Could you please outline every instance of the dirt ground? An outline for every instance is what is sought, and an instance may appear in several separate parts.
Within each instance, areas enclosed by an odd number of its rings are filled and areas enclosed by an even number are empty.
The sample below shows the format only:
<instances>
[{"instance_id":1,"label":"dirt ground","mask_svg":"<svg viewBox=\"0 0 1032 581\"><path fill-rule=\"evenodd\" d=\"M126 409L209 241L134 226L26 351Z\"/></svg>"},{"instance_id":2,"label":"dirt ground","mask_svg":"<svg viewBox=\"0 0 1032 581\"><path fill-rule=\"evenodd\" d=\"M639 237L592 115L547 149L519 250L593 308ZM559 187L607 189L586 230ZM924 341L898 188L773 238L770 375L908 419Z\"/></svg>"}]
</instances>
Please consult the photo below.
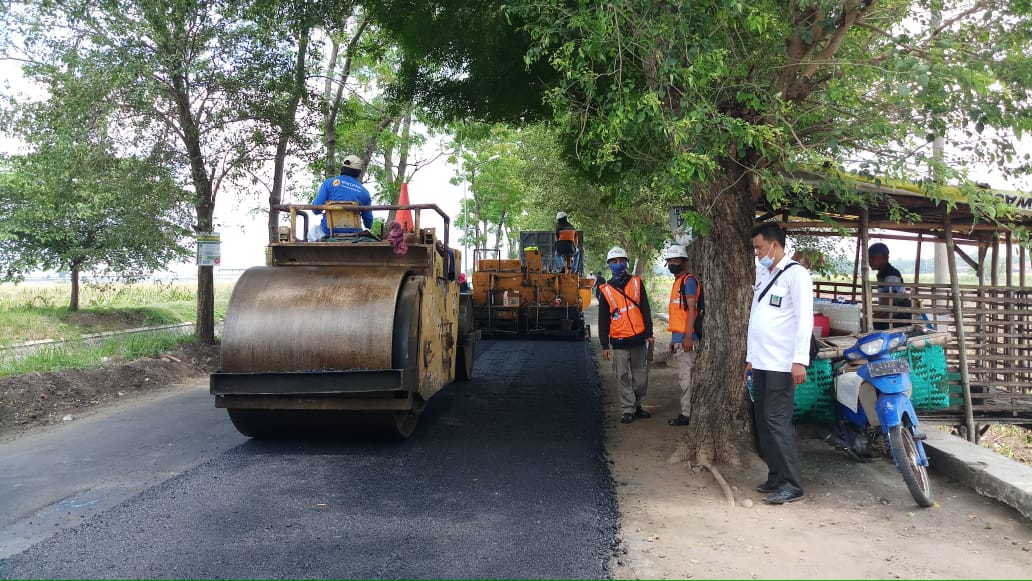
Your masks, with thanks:
<instances>
[{"instance_id":1,"label":"dirt ground","mask_svg":"<svg viewBox=\"0 0 1032 581\"><path fill-rule=\"evenodd\" d=\"M90 370L68 370L0 377L0 437L11 436L31 428L70 421L106 406L114 405L129 398L167 388L172 385L205 375L218 368L219 347L187 343L156 358L144 358Z\"/></svg>"},{"instance_id":2,"label":"dirt ground","mask_svg":"<svg viewBox=\"0 0 1032 581\"><path fill-rule=\"evenodd\" d=\"M645 406L654 416L625 425L618 422L619 412L612 366L601 358L597 338L592 341L607 394L607 446L616 483L622 522L621 537L612 557L614 578L663 579L710 578L1028 578L1032 570L1032 524L1018 513L935 474L932 484L938 506L923 510L914 503L890 459L858 464L818 439L800 440L806 499L784 506L766 505L754 487L766 479L766 466L757 458L749 469L722 472L734 489L737 505L729 506L710 472L669 461L679 442L679 428L667 427L666 420L677 415L679 391L675 369L667 366L665 352L670 337L658 323L656 360L650 371L650 387Z\"/></svg>"}]
</instances>

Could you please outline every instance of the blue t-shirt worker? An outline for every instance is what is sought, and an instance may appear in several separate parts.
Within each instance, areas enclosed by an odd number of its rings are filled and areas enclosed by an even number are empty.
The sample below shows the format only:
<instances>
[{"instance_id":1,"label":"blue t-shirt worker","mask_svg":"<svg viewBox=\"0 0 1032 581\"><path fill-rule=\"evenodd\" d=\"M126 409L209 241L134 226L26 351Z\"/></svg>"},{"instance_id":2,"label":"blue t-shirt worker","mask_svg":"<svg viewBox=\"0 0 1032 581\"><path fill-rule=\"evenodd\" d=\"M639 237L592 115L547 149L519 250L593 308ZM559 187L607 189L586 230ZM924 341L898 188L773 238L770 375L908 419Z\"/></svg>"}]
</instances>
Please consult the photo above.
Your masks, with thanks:
<instances>
[{"instance_id":1,"label":"blue t-shirt worker","mask_svg":"<svg viewBox=\"0 0 1032 581\"><path fill-rule=\"evenodd\" d=\"M339 201L352 201L361 206L367 206L371 204L371 197L369 192L358 180L364 167L361 159L354 155L348 155L343 161L339 176L333 177L324 181L312 203L314 205L323 205L328 202ZM370 229L373 224L373 216L372 211L362 211L362 221L365 229ZM358 231L353 228L343 228L335 227L333 233L354 233ZM321 220L322 236L329 234L325 215ZM312 210L317 214L322 214L322 210Z\"/></svg>"}]
</instances>

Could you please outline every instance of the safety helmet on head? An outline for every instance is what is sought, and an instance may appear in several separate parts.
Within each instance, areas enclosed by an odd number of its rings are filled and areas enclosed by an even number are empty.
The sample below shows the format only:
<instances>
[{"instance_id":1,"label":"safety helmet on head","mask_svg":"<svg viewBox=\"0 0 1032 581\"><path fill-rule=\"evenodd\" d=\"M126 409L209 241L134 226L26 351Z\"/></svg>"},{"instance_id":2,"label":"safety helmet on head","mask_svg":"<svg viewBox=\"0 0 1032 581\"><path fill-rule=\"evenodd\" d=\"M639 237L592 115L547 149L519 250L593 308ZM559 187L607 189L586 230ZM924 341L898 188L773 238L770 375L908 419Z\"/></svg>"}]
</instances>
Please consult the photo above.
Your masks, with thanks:
<instances>
[{"instance_id":1,"label":"safety helmet on head","mask_svg":"<svg viewBox=\"0 0 1032 581\"><path fill-rule=\"evenodd\" d=\"M364 169L364 165L361 158L355 155L348 155L343 159L342 164L342 169L352 169L360 171Z\"/></svg>"},{"instance_id":2,"label":"safety helmet on head","mask_svg":"<svg viewBox=\"0 0 1032 581\"><path fill-rule=\"evenodd\" d=\"M623 248L619 247L614 247L610 249L607 255L607 262L616 258L628 259L628 254Z\"/></svg>"},{"instance_id":3,"label":"safety helmet on head","mask_svg":"<svg viewBox=\"0 0 1032 581\"><path fill-rule=\"evenodd\" d=\"M566 219L568 216L566 212L559 211L556 215L556 220Z\"/></svg>"},{"instance_id":4,"label":"safety helmet on head","mask_svg":"<svg viewBox=\"0 0 1032 581\"><path fill-rule=\"evenodd\" d=\"M687 255L684 247L678 244L672 244L665 248L662 254L662 258L665 260L669 260L675 258L687 259Z\"/></svg>"}]
</instances>

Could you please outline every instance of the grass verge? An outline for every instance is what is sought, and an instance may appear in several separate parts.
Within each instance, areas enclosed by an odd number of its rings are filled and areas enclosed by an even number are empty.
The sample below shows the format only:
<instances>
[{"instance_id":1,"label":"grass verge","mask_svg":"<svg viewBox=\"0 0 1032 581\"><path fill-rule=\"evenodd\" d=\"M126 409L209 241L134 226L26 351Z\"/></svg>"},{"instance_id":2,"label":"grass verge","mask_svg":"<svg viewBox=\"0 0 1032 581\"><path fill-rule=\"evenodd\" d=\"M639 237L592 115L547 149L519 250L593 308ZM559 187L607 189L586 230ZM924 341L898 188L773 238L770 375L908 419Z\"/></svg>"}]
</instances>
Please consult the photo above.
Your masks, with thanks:
<instances>
[{"instance_id":1,"label":"grass verge","mask_svg":"<svg viewBox=\"0 0 1032 581\"><path fill-rule=\"evenodd\" d=\"M195 341L194 336L167 332L128 335L110 338L94 345L86 345L79 341L74 341L51 347L47 347L26 357L8 361L0 361L0 376L8 376L29 373L55 371L65 369L87 369L100 367L114 360L126 361L142 357L154 357L181 344Z\"/></svg>"}]
</instances>

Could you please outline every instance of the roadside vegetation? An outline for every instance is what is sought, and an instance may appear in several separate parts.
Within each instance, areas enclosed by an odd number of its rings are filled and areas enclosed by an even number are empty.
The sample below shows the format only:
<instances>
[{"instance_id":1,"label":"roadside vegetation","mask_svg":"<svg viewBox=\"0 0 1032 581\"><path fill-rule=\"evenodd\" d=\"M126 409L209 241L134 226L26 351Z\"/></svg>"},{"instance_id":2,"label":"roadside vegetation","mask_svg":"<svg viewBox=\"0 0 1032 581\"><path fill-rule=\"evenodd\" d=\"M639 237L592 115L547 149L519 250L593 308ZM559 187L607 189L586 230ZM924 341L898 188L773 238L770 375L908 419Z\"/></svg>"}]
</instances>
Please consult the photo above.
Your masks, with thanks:
<instances>
[{"instance_id":1,"label":"roadside vegetation","mask_svg":"<svg viewBox=\"0 0 1032 581\"><path fill-rule=\"evenodd\" d=\"M0 284L0 348L36 341L55 340L63 341L22 357L0 357L0 376L74 368L83 369L101 366L109 362L156 355L164 351L195 340L192 334L169 332L123 335L87 345L83 340L84 336L104 332L193 322L196 310L196 291L187 284L162 282L132 284L110 283L86 284L83 288L81 309L72 312L65 306L67 294L66 284L26 285ZM222 321L232 288L232 282L216 285L216 321Z\"/></svg>"}]
</instances>

